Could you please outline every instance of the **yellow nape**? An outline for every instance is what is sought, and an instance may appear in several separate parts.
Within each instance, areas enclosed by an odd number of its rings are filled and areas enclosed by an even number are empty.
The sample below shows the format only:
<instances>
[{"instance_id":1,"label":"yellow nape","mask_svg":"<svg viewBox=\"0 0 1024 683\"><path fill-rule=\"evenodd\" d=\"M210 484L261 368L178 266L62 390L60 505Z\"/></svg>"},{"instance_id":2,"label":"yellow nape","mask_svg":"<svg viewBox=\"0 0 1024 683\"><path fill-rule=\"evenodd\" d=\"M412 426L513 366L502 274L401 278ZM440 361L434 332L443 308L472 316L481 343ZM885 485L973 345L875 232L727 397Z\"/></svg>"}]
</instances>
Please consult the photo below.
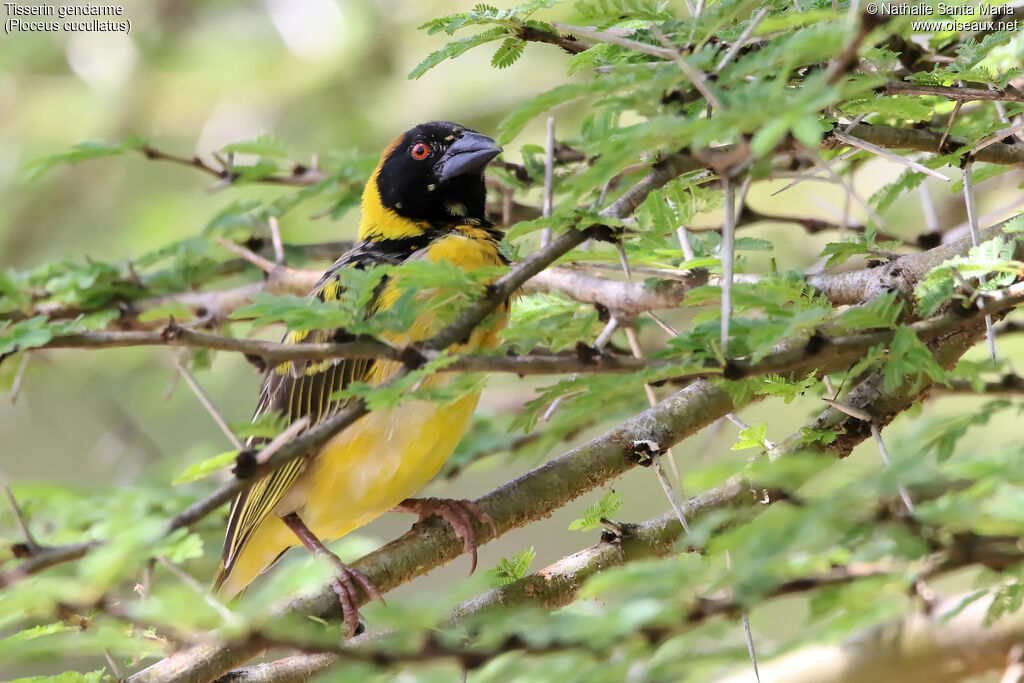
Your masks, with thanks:
<instances>
[{"instance_id":1,"label":"yellow nape","mask_svg":"<svg viewBox=\"0 0 1024 683\"><path fill-rule=\"evenodd\" d=\"M359 239L397 239L420 236L429 228L427 224L403 217L393 210L383 206L378 189L377 180L384 160L383 158L367 182L362 195L361 207L362 211L359 227Z\"/></svg>"}]
</instances>

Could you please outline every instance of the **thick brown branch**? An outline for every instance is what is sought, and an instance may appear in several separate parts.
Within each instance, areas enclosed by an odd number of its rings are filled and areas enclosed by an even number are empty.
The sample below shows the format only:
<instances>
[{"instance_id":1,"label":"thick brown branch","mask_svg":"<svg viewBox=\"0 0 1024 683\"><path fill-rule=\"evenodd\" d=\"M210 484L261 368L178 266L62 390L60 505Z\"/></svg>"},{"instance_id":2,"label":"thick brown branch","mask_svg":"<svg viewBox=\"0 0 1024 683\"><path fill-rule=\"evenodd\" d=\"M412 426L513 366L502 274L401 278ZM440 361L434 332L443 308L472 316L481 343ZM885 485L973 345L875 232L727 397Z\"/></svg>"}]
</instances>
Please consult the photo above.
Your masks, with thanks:
<instances>
[{"instance_id":1,"label":"thick brown branch","mask_svg":"<svg viewBox=\"0 0 1024 683\"><path fill-rule=\"evenodd\" d=\"M926 95L940 96L951 100L960 102L985 100L992 101L1024 102L1024 94L1013 91L1005 91L953 86L925 85L893 81L887 83L880 91L886 95L911 95L915 96Z\"/></svg>"},{"instance_id":2,"label":"thick brown branch","mask_svg":"<svg viewBox=\"0 0 1024 683\"><path fill-rule=\"evenodd\" d=\"M884 148L917 150L926 152L946 154L962 149L970 149L973 143L964 139L948 136L943 140L943 135L925 130L899 128L880 125L871 125L862 123L855 126L847 132L851 135ZM973 154L973 158L980 161L1024 168L1024 146L995 143L989 145ZM842 142L827 136L821 145L827 148L844 146Z\"/></svg>"}]
</instances>

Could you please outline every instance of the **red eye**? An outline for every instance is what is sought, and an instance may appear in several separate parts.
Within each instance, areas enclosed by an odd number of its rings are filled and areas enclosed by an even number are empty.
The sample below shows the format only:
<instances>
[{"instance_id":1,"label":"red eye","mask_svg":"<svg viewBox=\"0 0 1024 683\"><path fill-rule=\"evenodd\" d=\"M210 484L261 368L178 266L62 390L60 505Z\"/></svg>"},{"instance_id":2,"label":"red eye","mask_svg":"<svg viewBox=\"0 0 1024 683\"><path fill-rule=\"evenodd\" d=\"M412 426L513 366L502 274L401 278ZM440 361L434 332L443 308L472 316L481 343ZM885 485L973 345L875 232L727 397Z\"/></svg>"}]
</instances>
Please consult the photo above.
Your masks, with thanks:
<instances>
[{"instance_id":1,"label":"red eye","mask_svg":"<svg viewBox=\"0 0 1024 683\"><path fill-rule=\"evenodd\" d=\"M411 150L411 156L417 160L424 160L429 154L429 149L427 145L421 142L419 142L414 144Z\"/></svg>"}]
</instances>

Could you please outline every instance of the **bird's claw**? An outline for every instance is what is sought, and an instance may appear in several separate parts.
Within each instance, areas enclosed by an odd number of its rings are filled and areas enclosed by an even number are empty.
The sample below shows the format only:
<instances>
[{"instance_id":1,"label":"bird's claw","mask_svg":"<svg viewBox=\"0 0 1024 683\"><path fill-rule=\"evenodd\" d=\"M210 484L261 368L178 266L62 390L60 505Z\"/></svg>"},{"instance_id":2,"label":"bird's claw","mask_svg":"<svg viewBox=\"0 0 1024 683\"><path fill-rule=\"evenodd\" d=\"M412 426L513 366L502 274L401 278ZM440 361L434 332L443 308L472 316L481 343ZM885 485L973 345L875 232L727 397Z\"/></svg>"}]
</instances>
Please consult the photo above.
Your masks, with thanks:
<instances>
[{"instance_id":1,"label":"bird's claw","mask_svg":"<svg viewBox=\"0 0 1024 683\"><path fill-rule=\"evenodd\" d=\"M432 498L411 498L404 501L396 507L395 511L418 514L420 522L432 516L439 516L450 525L457 536L463 540L463 552L471 555L471 565L470 574L473 574L477 566L478 557L477 552L478 545L473 527L473 520L488 524L493 535L497 535L496 521L484 510L473 501L462 499Z\"/></svg>"},{"instance_id":2,"label":"bird's claw","mask_svg":"<svg viewBox=\"0 0 1024 683\"><path fill-rule=\"evenodd\" d=\"M330 585L338 597L342 608L343 619L348 629L348 637L350 638L359 633L361 625L357 606L359 601L358 591L360 587L372 599L376 599L385 602L382 594L365 574L338 561L336 563L339 569L338 575L333 578Z\"/></svg>"}]
</instances>

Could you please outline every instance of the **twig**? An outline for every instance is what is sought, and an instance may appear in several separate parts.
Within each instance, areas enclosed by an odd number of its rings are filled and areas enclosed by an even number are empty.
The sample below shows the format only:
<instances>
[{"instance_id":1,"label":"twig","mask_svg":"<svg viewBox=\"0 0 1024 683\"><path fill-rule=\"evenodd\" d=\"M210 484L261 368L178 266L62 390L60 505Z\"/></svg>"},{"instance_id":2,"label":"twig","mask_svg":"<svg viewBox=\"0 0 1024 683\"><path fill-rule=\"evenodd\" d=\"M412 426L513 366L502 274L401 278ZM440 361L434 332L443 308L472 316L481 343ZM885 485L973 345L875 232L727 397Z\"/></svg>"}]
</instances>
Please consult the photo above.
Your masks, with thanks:
<instances>
[{"instance_id":1,"label":"twig","mask_svg":"<svg viewBox=\"0 0 1024 683\"><path fill-rule=\"evenodd\" d=\"M665 448L661 454L652 455L655 474L671 506L677 515L685 533L689 534L689 527L680 503L672 485L665 472L661 462L663 456L667 456L675 482L681 483L681 477L671 448ZM637 337L635 329L631 326L626 326L624 331L634 357L642 360L644 356ZM658 403L653 387L649 384L643 384L650 407L654 407Z\"/></svg>"},{"instance_id":2,"label":"twig","mask_svg":"<svg viewBox=\"0 0 1024 683\"><path fill-rule=\"evenodd\" d=\"M948 137L952 127L963 105L963 101L958 101L949 115L946 125L935 149L936 153L942 154L945 147L945 143Z\"/></svg>"},{"instance_id":3,"label":"twig","mask_svg":"<svg viewBox=\"0 0 1024 683\"><path fill-rule=\"evenodd\" d=\"M933 153L953 151L969 147L969 142L961 138L949 136L947 131L944 135L925 130L899 128L881 125L871 125L862 123L847 132L861 139L889 149L907 149ZM976 152L975 160L1024 168L1024 148L1018 145L1009 145L1001 143L994 143ZM822 143L822 147L833 147L836 143L827 137Z\"/></svg>"},{"instance_id":4,"label":"twig","mask_svg":"<svg viewBox=\"0 0 1024 683\"><path fill-rule=\"evenodd\" d=\"M682 56L679 51L668 47L670 44L667 38L658 26L652 24L650 28L652 34L664 44L671 60L675 62L686 77L694 86L707 102L708 106L720 111L724 108L721 101L710 88L704 74L687 62Z\"/></svg>"},{"instance_id":5,"label":"twig","mask_svg":"<svg viewBox=\"0 0 1024 683\"><path fill-rule=\"evenodd\" d=\"M732 311L731 298L731 287L733 282L735 223L735 208L734 187L731 179L727 174L723 177L724 193L724 220L722 230L721 256L722 272L721 292L720 351L724 359L728 357L729 325Z\"/></svg>"},{"instance_id":6,"label":"twig","mask_svg":"<svg viewBox=\"0 0 1024 683\"><path fill-rule=\"evenodd\" d=\"M857 31L840 56L833 61L829 69L826 81L827 85L835 85L857 61L859 48L863 42L872 31L872 25L861 17L857 27ZM852 21L856 20L858 14L851 9L850 16Z\"/></svg>"},{"instance_id":7,"label":"twig","mask_svg":"<svg viewBox=\"0 0 1024 683\"><path fill-rule=\"evenodd\" d=\"M756 683L760 683L760 678L752 631L750 626L748 610L743 609L741 613L741 623L744 633L749 658L752 665L754 676ZM724 555L727 573L732 571L731 552L726 548ZM735 591L729 588L728 593L730 602L735 602Z\"/></svg>"},{"instance_id":8,"label":"twig","mask_svg":"<svg viewBox=\"0 0 1024 683\"><path fill-rule=\"evenodd\" d=\"M810 155L811 159L827 174L840 184L850 193L850 197L859 204L864 211L875 221L876 225L880 228L884 227L884 222L877 212L864 200L863 200L850 183L837 174L831 167L823 164L819 155L804 147L806 153Z\"/></svg>"},{"instance_id":9,"label":"twig","mask_svg":"<svg viewBox=\"0 0 1024 683\"><path fill-rule=\"evenodd\" d=\"M551 215L553 208L553 175L554 157L555 123L554 116L548 116L546 126L545 157L544 182L542 216L548 219ZM551 227L544 227L541 232L541 245L543 246L549 243L551 238Z\"/></svg>"},{"instance_id":10,"label":"twig","mask_svg":"<svg viewBox=\"0 0 1024 683\"><path fill-rule=\"evenodd\" d=\"M670 338L678 336L678 332L669 325L661 318L652 311L645 311L646 315L652 319Z\"/></svg>"},{"instance_id":11,"label":"twig","mask_svg":"<svg viewBox=\"0 0 1024 683\"><path fill-rule=\"evenodd\" d=\"M783 187L769 195L773 197L805 181L814 179L825 180L816 175L823 170L821 166L816 166L811 172L801 175ZM847 160L861 151L858 149L850 149L829 160L822 160L822 166L829 166ZM831 178L828 182L835 182Z\"/></svg>"},{"instance_id":12,"label":"twig","mask_svg":"<svg viewBox=\"0 0 1024 683\"><path fill-rule=\"evenodd\" d=\"M768 12L768 8L765 7L758 10L756 14L749 20L747 25L744 30L716 66L715 73L719 73L736 57L746 41Z\"/></svg>"},{"instance_id":13,"label":"twig","mask_svg":"<svg viewBox=\"0 0 1024 683\"><path fill-rule=\"evenodd\" d=\"M695 260L696 256L692 246L689 241L689 237L685 225L680 225L676 230L677 238L680 244L680 248L684 255L684 258L688 261Z\"/></svg>"},{"instance_id":14,"label":"twig","mask_svg":"<svg viewBox=\"0 0 1024 683\"><path fill-rule=\"evenodd\" d=\"M660 47L627 38L605 31L600 31L592 28L575 26L552 21L553 26L568 33L599 42L611 44L667 60L673 60L678 53L675 49Z\"/></svg>"},{"instance_id":15,"label":"twig","mask_svg":"<svg viewBox=\"0 0 1024 683\"><path fill-rule=\"evenodd\" d=\"M833 131L832 136L841 141L849 145L857 147L905 166L914 170L950 183L950 178L928 167L853 136L839 131Z\"/></svg>"},{"instance_id":16,"label":"twig","mask_svg":"<svg viewBox=\"0 0 1024 683\"><path fill-rule=\"evenodd\" d=\"M573 36L564 36L557 32L545 30L537 26L526 23L519 27L518 35L522 40L535 42L546 43L558 46L570 54L578 54L585 51L591 47L590 45L577 39Z\"/></svg>"},{"instance_id":17,"label":"twig","mask_svg":"<svg viewBox=\"0 0 1024 683\"><path fill-rule=\"evenodd\" d=\"M624 457L623 443L634 440L650 440L665 446L673 445L686 435L713 422L735 408L726 391L704 382L696 382L610 432L546 464L477 502L489 512L502 532L544 515L586 491L629 469L634 464ZM438 522L434 524L431 533L411 532L401 539L353 564L354 568L364 571L377 587L385 591L461 553L462 543L453 533ZM168 680L169 675L210 679L264 650L259 642L226 645L204 645L181 652L133 677L136 682ZM330 616L338 611L338 600L328 588L312 597L296 599L287 606L287 611ZM966 351L974 341L973 329L960 335L949 335L941 350L939 362L948 365ZM898 394L879 403L880 420L885 423L916 400L925 387L914 388L914 393ZM842 455L866 437L864 433L845 433L827 447L828 451ZM826 359L818 368L821 372L834 372L843 365ZM853 399L860 401L870 394L859 385ZM480 527L481 539L490 540L487 528Z\"/></svg>"},{"instance_id":18,"label":"twig","mask_svg":"<svg viewBox=\"0 0 1024 683\"><path fill-rule=\"evenodd\" d=\"M933 391L940 393L994 394L1024 394L1024 377L1011 372L993 381L984 382L979 386L967 379L951 379L947 385L937 385Z\"/></svg>"},{"instance_id":19,"label":"twig","mask_svg":"<svg viewBox=\"0 0 1024 683\"><path fill-rule=\"evenodd\" d=\"M900 82L889 82L881 89L884 95L935 95L959 102L986 100L1017 102L1024 102L1024 94L1003 91L964 87L931 85L922 85Z\"/></svg>"},{"instance_id":20,"label":"twig","mask_svg":"<svg viewBox=\"0 0 1024 683\"><path fill-rule=\"evenodd\" d=\"M880 432L873 420L870 424L872 434L886 468L891 468L891 461ZM908 491L901 483L898 488L900 497L909 513L914 514L915 509Z\"/></svg>"},{"instance_id":21,"label":"twig","mask_svg":"<svg viewBox=\"0 0 1024 683\"><path fill-rule=\"evenodd\" d=\"M203 161L199 156L185 157L163 151L148 145L140 147L138 151L151 160L165 161L193 168L219 179L220 185L234 183L241 177L231 169L231 164L222 162L223 168L219 169ZM317 168L307 168L299 164L293 164L293 172L290 176L276 175L270 175L259 178L258 183L293 186L305 186L314 185L324 180L328 177Z\"/></svg>"},{"instance_id":22,"label":"twig","mask_svg":"<svg viewBox=\"0 0 1024 683\"><path fill-rule=\"evenodd\" d=\"M285 255L278 220L276 216L269 216L268 223L270 229L276 264L280 266L285 265Z\"/></svg>"},{"instance_id":23,"label":"twig","mask_svg":"<svg viewBox=\"0 0 1024 683\"><path fill-rule=\"evenodd\" d=\"M9 396L11 404L15 404L24 385L24 382L32 353L24 353L14 377Z\"/></svg>"},{"instance_id":24,"label":"twig","mask_svg":"<svg viewBox=\"0 0 1024 683\"><path fill-rule=\"evenodd\" d=\"M258 465L266 465L274 454L284 446L289 443L307 428L311 421L309 416L305 415L289 425L289 426L270 441L265 447L260 450L259 456L256 460Z\"/></svg>"},{"instance_id":25,"label":"twig","mask_svg":"<svg viewBox=\"0 0 1024 683\"><path fill-rule=\"evenodd\" d=\"M41 545L35 539L24 516L23 511L13 495L9 485L4 484L3 490L30 556L36 554L43 549Z\"/></svg>"},{"instance_id":26,"label":"twig","mask_svg":"<svg viewBox=\"0 0 1024 683\"><path fill-rule=\"evenodd\" d=\"M927 182L922 182L920 186L920 198L922 206L922 212L924 216L927 229L929 233L938 233L940 230L940 225L938 220L934 202L929 188Z\"/></svg>"},{"instance_id":27,"label":"twig","mask_svg":"<svg viewBox=\"0 0 1024 683\"><path fill-rule=\"evenodd\" d=\"M216 409L208 395L177 355L172 355L172 360L175 367L214 421L238 452L244 449L243 445Z\"/></svg>"},{"instance_id":28,"label":"twig","mask_svg":"<svg viewBox=\"0 0 1024 683\"><path fill-rule=\"evenodd\" d=\"M609 320L596 338L594 344L594 348L599 351L603 349L619 326L619 319L613 316ZM543 422L549 421L564 401L567 395L562 395L555 398L539 419ZM578 379L578 374L574 373L570 378L570 382Z\"/></svg>"},{"instance_id":29,"label":"twig","mask_svg":"<svg viewBox=\"0 0 1024 683\"><path fill-rule=\"evenodd\" d=\"M222 237L215 237L218 244L232 252L266 272L271 273L275 272L279 266L273 262L260 256L249 250L233 242ZM282 249L282 260L283 258L283 247Z\"/></svg>"},{"instance_id":30,"label":"twig","mask_svg":"<svg viewBox=\"0 0 1024 683\"><path fill-rule=\"evenodd\" d=\"M760 677L757 657L755 649L754 642L749 620L749 611L744 610L741 615L741 621L744 632L748 655L752 665L755 679L757 683L761 681Z\"/></svg>"},{"instance_id":31,"label":"twig","mask_svg":"<svg viewBox=\"0 0 1024 683\"><path fill-rule=\"evenodd\" d=\"M967 153L972 154L980 150L1009 136L1014 135L1018 132L1024 129L1024 119L1016 123L1009 126L994 133L975 144Z\"/></svg>"},{"instance_id":32,"label":"twig","mask_svg":"<svg viewBox=\"0 0 1024 683\"><path fill-rule=\"evenodd\" d=\"M891 461L875 419L870 413L858 407L834 400L828 399L821 399L828 405L854 418L868 423L873 438L878 448L882 460L886 468L891 468ZM898 490L900 497L909 513L914 514L914 506L907 489L899 483Z\"/></svg>"},{"instance_id":33,"label":"twig","mask_svg":"<svg viewBox=\"0 0 1024 683\"><path fill-rule=\"evenodd\" d=\"M977 213L974 197L974 187L971 161L968 156L962 167L962 183L967 215L970 226L973 246L977 247L981 243L980 229L978 224ZM985 320L987 344L993 364L997 363L998 358L991 315L986 315Z\"/></svg>"},{"instance_id":34,"label":"twig","mask_svg":"<svg viewBox=\"0 0 1024 683\"><path fill-rule=\"evenodd\" d=\"M104 648L103 653L114 677L118 682L124 679L124 673L108 649Z\"/></svg>"}]
</instances>

